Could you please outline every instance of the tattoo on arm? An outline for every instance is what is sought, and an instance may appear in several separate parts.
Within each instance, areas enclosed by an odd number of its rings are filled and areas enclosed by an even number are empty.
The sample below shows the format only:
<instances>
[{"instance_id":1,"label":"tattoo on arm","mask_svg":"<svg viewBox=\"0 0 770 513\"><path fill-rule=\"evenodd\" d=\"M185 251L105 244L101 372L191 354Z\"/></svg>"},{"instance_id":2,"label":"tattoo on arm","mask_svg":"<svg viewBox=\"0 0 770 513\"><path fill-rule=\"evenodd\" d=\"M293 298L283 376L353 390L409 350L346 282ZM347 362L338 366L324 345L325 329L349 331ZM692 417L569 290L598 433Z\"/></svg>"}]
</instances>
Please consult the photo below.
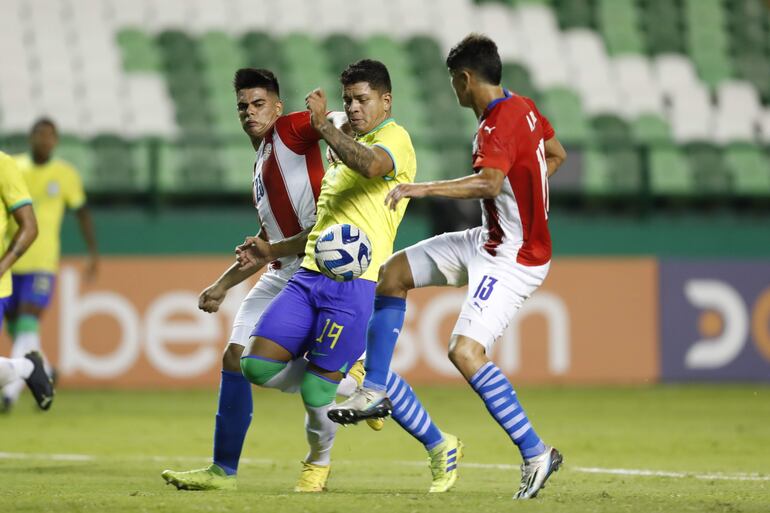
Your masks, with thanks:
<instances>
[{"instance_id":1,"label":"tattoo on arm","mask_svg":"<svg viewBox=\"0 0 770 513\"><path fill-rule=\"evenodd\" d=\"M375 160L376 155L371 148L357 142L351 137L346 135L336 128L331 123L327 123L319 130L322 136L333 149L340 159L350 168L364 174Z\"/></svg>"}]
</instances>

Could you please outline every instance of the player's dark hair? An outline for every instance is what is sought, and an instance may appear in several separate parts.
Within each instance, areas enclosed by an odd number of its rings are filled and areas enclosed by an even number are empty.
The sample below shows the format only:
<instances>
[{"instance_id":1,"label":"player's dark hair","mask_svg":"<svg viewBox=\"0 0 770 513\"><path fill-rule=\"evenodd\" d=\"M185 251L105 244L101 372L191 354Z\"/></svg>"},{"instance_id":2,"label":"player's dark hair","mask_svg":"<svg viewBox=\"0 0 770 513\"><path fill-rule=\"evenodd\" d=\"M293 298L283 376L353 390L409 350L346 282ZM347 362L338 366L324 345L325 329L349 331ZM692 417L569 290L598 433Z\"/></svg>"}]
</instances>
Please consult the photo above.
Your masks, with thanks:
<instances>
[{"instance_id":1,"label":"player's dark hair","mask_svg":"<svg viewBox=\"0 0 770 513\"><path fill-rule=\"evenodd\" d=\"M472 32L450 50L446 60L446 64L451 73L464 69L474 72L478 77L492 85L500 85L502 76L502 65L496 43L487 36Z\"/></svg>"},{"instance_id":2,"label":"player's dark hair","mask_svg":"<svg viewBox=\"0 0 770 513\"><path fill-rule=\"evenodd\" d=\"M236 92L244 89L259 88L263 88L269 92L273 92L280 97L280 92L278 80L272 71L266 69L250 68L241 68L236 71L233 80L233 86Z\"/></svg>"},{"instance_id":3,"label":"player's dark hair","mask_svg":"<svg viewBox=\"0 0 770 513\"><path fill-rule=\"evenodd\" d=\"M363 59L349 65L340 75L340 81L343 86L346 86L360 82L367 82L372 89L377 89L381 94L392 91L390 76L386 66L380 61L369 59Z\"/></svg>"},{"instance_id":4,"label":"player's dark hair","mask_svg":"<svg viewBox=\"0 0 770 513\"><path fill-rule=\"evenodd\" d=\"M47 117L41 117L36 120L33 124L31 128L30 133L34 133L38 128L45 126L50 127L54 132L54 134L58 134L58 130L56 125L54 121Z\"/></svg>"}]
</instances>

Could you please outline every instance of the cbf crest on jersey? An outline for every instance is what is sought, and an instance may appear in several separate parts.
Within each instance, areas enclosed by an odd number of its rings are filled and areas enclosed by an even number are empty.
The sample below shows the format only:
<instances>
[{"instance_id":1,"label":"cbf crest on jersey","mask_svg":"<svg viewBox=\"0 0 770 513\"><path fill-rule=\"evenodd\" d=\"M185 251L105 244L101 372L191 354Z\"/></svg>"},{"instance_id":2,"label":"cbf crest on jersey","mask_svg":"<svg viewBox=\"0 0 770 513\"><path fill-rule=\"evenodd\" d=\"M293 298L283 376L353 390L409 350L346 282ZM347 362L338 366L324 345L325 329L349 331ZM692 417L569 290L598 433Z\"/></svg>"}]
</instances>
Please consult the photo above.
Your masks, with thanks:
<instances>
[{"instance_id":1,"label":"cbf crest on jersey","mask_svg":"<svg viewBox=\"0 0 770 513\"><path fill-rule=\"evenodd\" d=\"M54 197L59 195L61 191L61 185L56 181L49 181L46 186L46 192L49 197Z\"/></svg>"}]
</instances>

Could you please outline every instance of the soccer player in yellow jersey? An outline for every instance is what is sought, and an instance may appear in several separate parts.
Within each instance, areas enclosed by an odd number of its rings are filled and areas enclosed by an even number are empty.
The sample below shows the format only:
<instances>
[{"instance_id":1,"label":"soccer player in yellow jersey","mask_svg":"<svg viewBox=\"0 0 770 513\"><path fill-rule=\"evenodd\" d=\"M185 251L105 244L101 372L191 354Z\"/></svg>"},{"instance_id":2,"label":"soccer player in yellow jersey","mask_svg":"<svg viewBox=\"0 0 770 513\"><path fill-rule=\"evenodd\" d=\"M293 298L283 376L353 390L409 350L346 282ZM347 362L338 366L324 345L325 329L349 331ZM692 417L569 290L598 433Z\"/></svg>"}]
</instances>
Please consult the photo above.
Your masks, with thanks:
<instances>
[{"instance_id":1,"label":"soccer player in yellow jersey","mask_svg":"<svg viewBox=\"0 0 770 513\"><path fill-rule=\"evenodd\" d=\"M0 201L2 208L0 215L0 328L2 324L2 315L12 291L12 284L10 268L29 247L38 235L37 224L30 195L13 159L0 151ZM38 352L30 352L22 357L6 358L0 356L0 386L19 380L25 379L41 409L47 409L51 406L53 395L53 386L44 369L42 358ZM5 236L11 219L13 219L18 228L7 244Z\"/></svg>"},{"instance_id":2,"label":"soccer player in yellow jersey","mask_svg":"<svg viewBox=\"0 0 770 513\"><path fill-rule=\"evenodd\" d=\"M34 123L30 136L30 152L14 157L31 196L39 227L39 236L26 252L13 266L13 292L6 311L9 332L13 339L12 356L21 356L30 351L40 351L39 320L51 299L59 261L61 224L66 208L76 211L80 226L89 251L86 273L87 278L93 278L96 272L98 260L95 237L90 214L86 206L86 199L81 180L75 169L65 161L53 157L58 138L56 126L50 119L43 118ZM22 382L18 381L3 387L3 409L8 410L17 400L22 388ZM13 222L8 233L13 234L17 228Z\"/></svg>"},{"instance_id":3,"label":"soccer player in yellow jersey","mask_svg":"<svg viewBox=\"0 0 770 513\"><path fill-rule=\"evenodd\" d=\"M349 66L341 75L345 111L355 137L348 136L327 120L327 100L323 91L315 90L305 98L313 127L335 152L339 161L330 166L324 177L317 205L317 220L309 235L302 264L283 290L268 307L255 328L241 360L242 373L254 384L262 386L283 369L289 361L305 354L309 362L301 386L301 393L307 414L308 434L320 440L315 454L309 454L304 463L303 474L315 484L315 491L325 490L330 468L330 453L336 429L327 413L335 398L339 382L363 353L368 319L372 312L378 268L391 255L397 228L405 212L405 203L390 211L384 204L385 197L397 184L413 182L416 172L416 158L409 135L391 116L392 95L390 78L386 67L378 61L362 60ZM372 245L372 263L365 274L353 281L337 282L320 273L314 262L315 242L322 231L335 224L353 224L366 233ZM432 449L448 445L442 434L425 413L412 417L413 413L424 411L415 398L414 407L394 413L394 418L410 433ZM258 257L259 244L239 251L239 260L245 263Z\"/></svg>"}]
</instances>

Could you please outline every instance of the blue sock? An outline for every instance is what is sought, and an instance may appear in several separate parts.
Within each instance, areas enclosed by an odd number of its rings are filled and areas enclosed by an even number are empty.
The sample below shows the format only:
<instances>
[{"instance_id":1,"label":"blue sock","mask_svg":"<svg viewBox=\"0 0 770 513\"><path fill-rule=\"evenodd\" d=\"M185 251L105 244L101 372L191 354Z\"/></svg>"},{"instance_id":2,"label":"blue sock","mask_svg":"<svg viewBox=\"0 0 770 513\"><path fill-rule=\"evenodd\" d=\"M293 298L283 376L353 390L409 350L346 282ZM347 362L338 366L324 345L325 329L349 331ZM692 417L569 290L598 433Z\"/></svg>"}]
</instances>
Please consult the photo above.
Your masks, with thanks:
<instances>
[{"instance_id":1,"label":"blue sock","mask_svg":"<svg viewBox=\"0 0 770 513\"><path fill-rule=\"evenodd\" d=\"M403 325L406 307L405 299L386 296L375 296L373 313L369 322L367 334L367 354L365 362L366 375L363 386L370 389L385 390L390 364L399 333Z\"/></svg>"},{"instance_id":2,"label":"blue sock","mask_svg":"<svg viewBox=\"0 0 770 513\"><path fill-rule=\"evenodd\" d=\"M408 383L392 370L388 373L387 386L387 392L393 406L392 416L401 426L405 430L424 445L426 450L430 450L439 444L444 440L442 433L434 423Z\"/></svg>"},{"instance_id":3,"label":"blue sock","mask_svg":"<svg viewBox=\"0 0 770 513\"><path fill-rule=\"evenodd\" d=\"M543 453L546 447L532 427L521 405L517 400L516 395L511 384L498 367L489 361L477 371L470 381L471 386L481 397L490 413L516 444L525 460Z\"/></svg>"},{"instance_id":4,"label":"blue sock","mask_svg":"<svg viewBox=\"0 0 770 513\"><path fill-rule=\"evenodd\" d=\"M239 461L246 434L250 424L252 416L253 406L250 382L239 372L222 370L219 395L218 410L216 416L214 439L214 453L213 462L224 470L229 475L236 474Z\"/></svg>"}]
</instances>

